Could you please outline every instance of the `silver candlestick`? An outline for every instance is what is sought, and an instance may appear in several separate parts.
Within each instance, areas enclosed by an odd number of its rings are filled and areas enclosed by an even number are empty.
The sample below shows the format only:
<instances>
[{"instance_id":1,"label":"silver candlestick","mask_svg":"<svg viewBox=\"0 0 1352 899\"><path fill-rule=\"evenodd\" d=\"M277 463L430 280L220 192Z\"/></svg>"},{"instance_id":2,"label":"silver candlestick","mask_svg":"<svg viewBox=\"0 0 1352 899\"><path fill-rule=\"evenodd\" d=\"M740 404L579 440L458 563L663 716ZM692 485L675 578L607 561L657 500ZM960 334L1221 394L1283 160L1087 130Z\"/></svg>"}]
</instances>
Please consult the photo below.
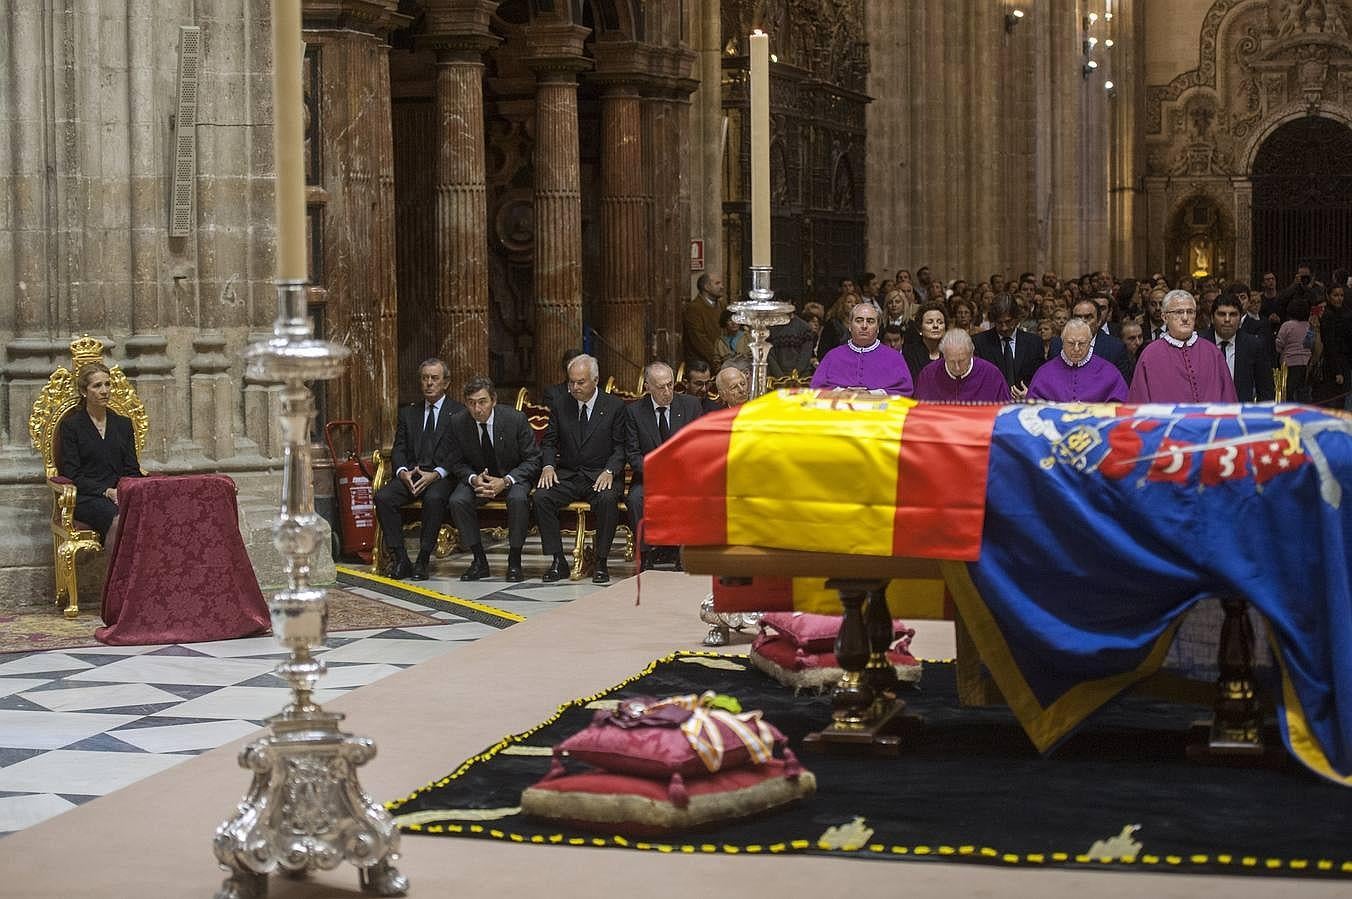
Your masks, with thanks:
<instances>
[{"instance_id":1,"label":"silver candlestick","mask_svg":"<svg viewBox=\"0 0 1352 899\"><path fill-rule=\"evenodd\" d=\"M795 309L792 304L775 301L773 291L770 286L772 268L754 266L750 268L752 287L748 294L749 299L728 305L734 321L747 327L750 331L749 346L753 360L749 389L752 400L768 392L767 360L770 347L768 337L771 326L788 324Z\"/></svg>"},{"instance_id":2,"label":"silver candlestick","mask_svg":"<svg viewBox=\"0 0 1352 899\"><path fill-rule=\"evenodd\" d=\"M753 360L749 388L750 399L754 399L768 392L767 364L770 347L768 336L771 327L788 323L795 309L792 304L775 301L770 285L772 268L755 266L750 268L752 284L748 300L728 305L734 320L750 330L749 347ZM701 603L700 620L710 626L703 641L704 645L714 647L728 645L733 630L739 631L744 627L755 627L759 622L762 613L723 613L715 611L713 595L709 594Z\"/></svg>"},{"instance_id":3,"label":"silver candlestick","mask_svg":"<svg viewBox=\"0 0 1352 899\"><path fill-rule=\"evenodd\" d=\"M310 559L324 541L313 503L310 438L316 408L305 381L333 379L340 374L350 353L347 347L313 339L303 281L278 281L278 312L272 337L250 347L246 354L249 376L282 383L280 420L284 449L280 510L274 525L274 543L283 558L288 581L269 601L273 634L292 654L275 671L291 685L293 701L267 722L272 732L246 746L239 755L240 766L253 772L253 782L233 817L218 826L214 841L215 856L229 873L215 899L263 899L272 872L302 877L311 870L330 870L347 860L358 867L362 890L380 896L403 896L409 882L395 867L400 836L389 813L362 792L355 769L376 756L375 741L339 730L342 714L324 711L311 699L326 666L313 652L325 642L328 611L325 590L310 585Z\"/></svg>"}]
</instances>

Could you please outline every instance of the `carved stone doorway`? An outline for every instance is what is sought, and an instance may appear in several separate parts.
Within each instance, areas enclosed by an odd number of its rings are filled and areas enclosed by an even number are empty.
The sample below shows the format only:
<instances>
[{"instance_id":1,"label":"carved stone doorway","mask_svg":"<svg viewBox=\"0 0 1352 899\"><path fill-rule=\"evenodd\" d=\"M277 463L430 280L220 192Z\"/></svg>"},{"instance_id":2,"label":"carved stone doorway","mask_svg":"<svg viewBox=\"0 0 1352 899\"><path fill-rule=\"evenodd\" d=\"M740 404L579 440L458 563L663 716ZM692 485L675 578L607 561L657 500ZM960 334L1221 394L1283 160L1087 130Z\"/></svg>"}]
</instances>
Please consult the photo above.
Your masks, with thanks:
<instances>
[{"instance_id":1,"label":"carved stone doorway","mask_svg":"<svg viewBox=\"0 0 1352 899\"><path fill-rule=\"evenodd\" d=\"M1330 118L1308 117L1284 123L1265 139L1254 158L1252 178L1253 268L1255 280L1268 270L1276 273L1279 286L1289 285L1300 262L1309 262L1318 278L1327 279L1332 270L1352 264L1352 129Z\"/></svg>"}]
</instances>

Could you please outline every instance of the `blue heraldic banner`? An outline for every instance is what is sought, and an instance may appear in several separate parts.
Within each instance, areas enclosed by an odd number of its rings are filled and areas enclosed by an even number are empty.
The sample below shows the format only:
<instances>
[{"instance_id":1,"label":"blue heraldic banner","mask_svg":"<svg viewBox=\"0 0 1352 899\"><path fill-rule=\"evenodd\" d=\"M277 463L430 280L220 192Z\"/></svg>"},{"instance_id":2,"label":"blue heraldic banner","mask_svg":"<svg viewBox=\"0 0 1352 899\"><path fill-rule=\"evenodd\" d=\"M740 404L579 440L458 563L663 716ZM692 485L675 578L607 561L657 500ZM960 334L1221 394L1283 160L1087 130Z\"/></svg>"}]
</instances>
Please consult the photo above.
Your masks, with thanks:
<instances>
[{"instance_id":1,"label":"blue heraldic banner","mask_svg":"<svg viewBox=\"0 0 1352 899\"><path fill-rule=\"evenodd\" d=\"M1352 786L1352 553L1352 419L1302 406L1009 406L997 417L991 447L985 526L979 562L945 564L949 588L997 684L1040 751L1049 751L1094 709L1161 666L1182 614L1202 597L1236 595L1247 599L1267 620L1281 674L1279 722L1288 748L1317 774Z\"/></svg>"}]
</instances>

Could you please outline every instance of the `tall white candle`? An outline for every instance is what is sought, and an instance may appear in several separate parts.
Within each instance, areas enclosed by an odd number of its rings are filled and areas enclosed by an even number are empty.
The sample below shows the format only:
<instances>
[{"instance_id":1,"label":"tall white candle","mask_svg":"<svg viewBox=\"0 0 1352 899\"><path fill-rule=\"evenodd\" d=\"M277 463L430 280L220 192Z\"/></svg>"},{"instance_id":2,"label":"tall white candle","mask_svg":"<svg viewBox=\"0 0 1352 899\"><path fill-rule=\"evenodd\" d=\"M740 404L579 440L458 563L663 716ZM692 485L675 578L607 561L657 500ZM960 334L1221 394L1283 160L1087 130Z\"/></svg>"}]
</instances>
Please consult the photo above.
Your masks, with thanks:
<instances>
[{"instance_id":1,"label":"tall white candle","mask_svg":"<svg viewBox=\"0 0 1352 899\"><path fill-rule=\"evenodd\" d=\"M279 280L305 281L308 277L303 133L304 111L302 92L302 67L304 48L301 23L301 0L273 0L273 38L274 148L276 163L275 201L277 225L277 276Z\"/></svg>"},{"instance_id":2,"label":"tall white candle","mask_svg":"<svg viewBox=\"0 0 1352 899\"><path fill-rule=\"evenodd\" d=\"M771 267L769 159L770 137L769 110L769 36L757 29L750 37L751 139L751 197L752 243L751 266L756 267Z\"/></svg>"}]
</instances>

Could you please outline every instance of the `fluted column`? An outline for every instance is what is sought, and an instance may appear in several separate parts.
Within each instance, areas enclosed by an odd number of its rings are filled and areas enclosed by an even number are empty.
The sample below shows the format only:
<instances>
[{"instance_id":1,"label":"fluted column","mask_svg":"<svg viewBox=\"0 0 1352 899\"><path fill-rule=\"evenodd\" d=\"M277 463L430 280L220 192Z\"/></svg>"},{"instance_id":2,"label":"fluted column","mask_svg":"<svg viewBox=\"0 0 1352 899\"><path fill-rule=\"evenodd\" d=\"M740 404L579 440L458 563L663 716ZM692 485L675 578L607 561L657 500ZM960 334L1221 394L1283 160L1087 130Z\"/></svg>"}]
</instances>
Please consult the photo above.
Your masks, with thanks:
<instances>
[{"instance_id":1,"label":"fluted column","mask_svg":"<svg viewBox=\"0 0 1352 899\"><path fill-rule=\"evenodd\" d=\"M582 336L581 272L582 268L580 171L577 105L577 74L588 65L581 55L581 42L588 29L565 25L535 28L530 35L532 54L530 63L537 76L535 145L534 152L534 224L535 234L534 287L535 298L534 369L536 382L542 386L553 381L563 351L578 345Z\"/></svg>"},{"instance_id":2,"label":"fluted column","mask_svg":"<svg viewBox=\"0 0 1352 899\"><path fill-rule=\"evenodd\" d=\"M497 42L489 36L464 37L457 46L449 46L437 54L436 99L440 136L435 172L436 214L436 242L438 261L437 296L433 325L439 344L439 355L450 367L453 390L475 375L487 375L489 368L489 320L487 220L483 116L483 53Z\"/></svg>"},{"instance_id":3,"label":"fluted column","mask_svg":"<svg viewBox=\"0 0 1352 899\"><path fill-rule=\"evenodd\" d=\"M636 384L643 364L647 361L644 344L646 320L644 295L648 276L648 259L650 251L642 172L642 122L639 89L632 83L609 83L603 87L601 117L601 237L602 289L596 327L602 338L596 348L602 369L627 389Z\"/></svg>"}]
</instances>

